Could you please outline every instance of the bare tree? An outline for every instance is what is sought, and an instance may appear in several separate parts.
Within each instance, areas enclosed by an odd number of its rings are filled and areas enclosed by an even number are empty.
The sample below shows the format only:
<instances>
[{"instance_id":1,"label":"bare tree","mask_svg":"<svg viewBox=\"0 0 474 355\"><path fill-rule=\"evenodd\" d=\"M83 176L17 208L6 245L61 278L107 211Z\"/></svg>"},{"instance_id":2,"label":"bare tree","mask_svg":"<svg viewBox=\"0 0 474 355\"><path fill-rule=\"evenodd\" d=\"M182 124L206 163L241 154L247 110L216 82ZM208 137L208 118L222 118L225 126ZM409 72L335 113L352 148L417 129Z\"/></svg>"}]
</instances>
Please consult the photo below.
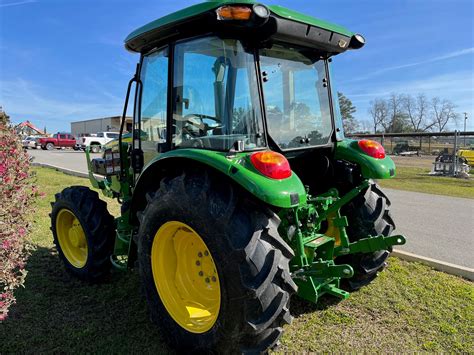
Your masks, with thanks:
<instances>
[{"instance_id":1,"label":"bare tree","mask_svg":"<svg viewBox=\"0 0 474 355\"><path fill-rule=\"evenodd\" d=\"M410 95L404 95L402 101L403 99L403 107L406 114L409 120L410 125L414 132L422 132L427 130L431 128L434 124L433 122L428 122L428 118L430 113L430 104L428 98L423 94L418 94L415 99Z\"/></svg>"},{"instance_id":2,"label":"bare tree","mask_svg":"<svg viewBox=\"0 0 474 355\"><path fill-rule=\"evenodd\" d=\"M433 111L432 125L435 126L441 132L445 129L446 125L451 121L457 121L457 115L455 111L454 111L456 106L450 101L446 99L442 100L438 97L434 97L431 101L431 104Z\"/></svg>"},{"instance_id":3,"label":"bare tree","mask_svg":"<svg viewBox=\"0 0 474 355\"><path fill-rule=\"evenodd\" d=\"M404 111L403 104L403 96L399 94L392 93L388 99L388 113L389 111L388 119L382 123L386 132L402 132L406 126L407 116Z\"/></svg>"},{"instance_id":4,"label":"bare tree","mask_svg":"<svg viewBox=\"0 0 474 355\"><path fill-rule=\"evenodd\" d=\"M380 126L385 127L388 116L388 106L386 101L382 99L378 98L373 101L370 102L369 114L371 115L374 132L375 133L377 133L377 130Z\"/></svg>"},{"instance_id":5,"label":"bare tree","mask_svg":"<svg viewBox=\"0 0 474 355\"><path fill-rule=\"evenodd\" d=\"M360 123L360 133L371 133L372 125L371 121L369 120L362 120Z\"/></svg>"}]
</instances>

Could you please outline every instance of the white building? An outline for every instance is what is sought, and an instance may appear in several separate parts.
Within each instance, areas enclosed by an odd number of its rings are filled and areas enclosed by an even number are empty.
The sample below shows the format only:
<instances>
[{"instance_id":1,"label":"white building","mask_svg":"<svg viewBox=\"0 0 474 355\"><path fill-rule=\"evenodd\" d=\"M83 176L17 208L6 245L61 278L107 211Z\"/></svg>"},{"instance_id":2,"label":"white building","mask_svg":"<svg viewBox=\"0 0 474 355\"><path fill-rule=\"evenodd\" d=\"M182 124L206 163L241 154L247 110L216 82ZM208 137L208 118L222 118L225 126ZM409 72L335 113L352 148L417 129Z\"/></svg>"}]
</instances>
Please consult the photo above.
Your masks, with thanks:
<instances>
[{"instance_id":1,"label":"white building","mask_svg":"<svg viewBox=\"0 0 474 355\"><path fill-rule=\"evenodd\" d=\"M113 132L119 132L120 128L121 116L114 116L112 117L98 118L94 119L72 122L71 123L71 132L73 136L78 136L81 134L94 134L100 132L104 132L108 131ZM127 116L126 121L126 126L124 127L125 131L131 131L132 127L132 118Z\"/></svg>"}]
</instances>

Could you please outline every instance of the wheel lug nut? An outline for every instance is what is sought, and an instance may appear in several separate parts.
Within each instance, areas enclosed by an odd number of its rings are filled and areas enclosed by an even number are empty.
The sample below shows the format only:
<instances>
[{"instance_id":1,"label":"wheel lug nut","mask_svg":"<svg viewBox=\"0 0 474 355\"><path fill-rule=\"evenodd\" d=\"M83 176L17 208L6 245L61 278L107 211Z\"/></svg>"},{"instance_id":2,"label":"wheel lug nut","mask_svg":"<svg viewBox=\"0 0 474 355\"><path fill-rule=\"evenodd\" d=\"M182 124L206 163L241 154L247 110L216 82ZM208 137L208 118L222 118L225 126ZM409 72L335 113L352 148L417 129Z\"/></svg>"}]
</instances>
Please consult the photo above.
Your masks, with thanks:
<instances>
[{"instance_id":1,"label":"wheel lug nut","mask_svg":"<svg viewBox=\"0 0 474 355\"><path fill-rule=\"evenodd\" d=\"M210 281L209 277L208 279L207 277L205 280L206 283L209 283Z\"/></svg>"},{"instance_id":2,"label":"wheel lug nut","mask_svg":"<svg viewBox=\"0 0 474 355\"><path fill-rule=\"evenodd\" d=\"M198 266L202 265L201 264L199 260L197 261L196 262L197 267Z\"/></svg>"},{"instance_id":3,"label":"wheel lug nut","mask_svg":"<svg viewBox=\"0 0 474 355\"><path fill-rule=\"evenodd\" d=\"M198 258L199 256L201 258L203 255L200 251L198 254Z\"/></svg>"},{"instance_id":4,"label":"wheel lug nut","mask_svg":"<svg viewBox=\"0 0 474 355\"><path fill-rule=\"evenodd\" d=\"M204 253L205 256L209 256L209 252L206 250Z\"/></svg>"},{"instance_id":5,"label":"wheel lug nut","mask_svg":"<svg viewBox=\"0 0 474 355\"><path fill-rule=\"evenodd\" d=\"M217 280L215 276L213 276L212 279L213 282L217 282L215 281Z\"/></svg>"},{"instance_id":6,"label":"wheel lug nut","mask_svg":"<svg viewBox=\"0 0 474 355\"><path fill-rule=\"evenodd\" d=\"M201 277L205 274L201 271L199 271L198 275L199 273L199 277L200 275Z\"/></svg>"}]
</instances>

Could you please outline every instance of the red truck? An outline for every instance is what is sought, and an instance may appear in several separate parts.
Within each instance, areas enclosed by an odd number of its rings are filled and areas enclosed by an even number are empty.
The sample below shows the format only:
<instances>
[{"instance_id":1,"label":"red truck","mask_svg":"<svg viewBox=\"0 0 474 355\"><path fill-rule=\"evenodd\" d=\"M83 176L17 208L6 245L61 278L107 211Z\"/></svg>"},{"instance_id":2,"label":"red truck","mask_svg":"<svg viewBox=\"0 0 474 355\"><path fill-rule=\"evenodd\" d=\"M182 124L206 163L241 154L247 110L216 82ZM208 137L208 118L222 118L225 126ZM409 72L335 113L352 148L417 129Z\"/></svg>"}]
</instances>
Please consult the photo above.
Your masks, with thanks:
<instances>
[{"instance_id":1,"label":"red truck","mask_svg":"<svg viewBox=\"0 0 474 355\"><path fill-rule=\"evenodd\" d=\"M40 145L43 150L52 150L56 148L65 147L69 147L74 148L76 144L76 140L71 134L67 133L58 133L50 137L40 138L38 141L38 145Z\"/></svg>"}]
</instances>

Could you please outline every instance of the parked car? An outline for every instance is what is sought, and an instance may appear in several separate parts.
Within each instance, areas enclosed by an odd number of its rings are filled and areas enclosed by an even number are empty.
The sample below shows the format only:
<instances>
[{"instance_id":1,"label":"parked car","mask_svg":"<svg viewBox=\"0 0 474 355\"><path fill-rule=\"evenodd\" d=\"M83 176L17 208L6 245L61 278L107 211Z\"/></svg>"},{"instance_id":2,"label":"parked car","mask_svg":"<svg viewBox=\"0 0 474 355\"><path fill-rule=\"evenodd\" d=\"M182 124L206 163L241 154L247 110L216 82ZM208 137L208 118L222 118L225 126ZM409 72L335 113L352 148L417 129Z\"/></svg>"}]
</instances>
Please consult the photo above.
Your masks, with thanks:
<instances>
[{"instance_id":1,"label":"parked car","mask_svg":"<svg viewBox=\"0 0 474 355\"><path fill-rule=\"evenodd\" d=\"M408 141L403 141L396 144L392 151L393 154L403 156L410 156L415 155L420 156L421 152L420 151L420 147L416 146L410 145Z\"/></svg>"},{"instance_id":2,"label":"parked car","mask_svg":"<svg viewBox=\"0 0 474 355\"><path fill-rule=\"evenodd\" d=\"M81 150L82 148L82 138L87 137L97 137L97 134L83 133L82 133L75 136L76 142L75 147L74 145L74 150Z\"/></svg>"},{"instance_id":3,"label":"parked car","mask_svg":"<svg viewBox=\"0 0 474 355\"><path fill-rule=\"evenodd\" d=\"M27 136L22 140L22 144L23 148L27 149L32 148L36 149L39 147L38 140L39 138L43 138L42 137L34 136Z\"/></svg>"},{"instance_id":4,"label":"parked car","mask_svg":"<svg viewBox=\"0 0 474 355\"><path fill-rule=\"evenodd\" d=\"M69 147L74 148L76 141L74 137L69 133L57 133L51 137L39 138L38 143L43 150L52 150L56 148Z\"/></svg>"},{"instance_id":5,"label":"parked car","mask_svg":"<svg viewBox=\"0 0 474 355\"><path fill-rule=\"evenodd\" d=\"M100 152L102 146L113 140L118 139L120 133L116 132L99 132L96 137L82 137L82 140L81 149L85 149L90 146L90 151L94 153L96 153Z\"/></svg>"}]
</instances>

